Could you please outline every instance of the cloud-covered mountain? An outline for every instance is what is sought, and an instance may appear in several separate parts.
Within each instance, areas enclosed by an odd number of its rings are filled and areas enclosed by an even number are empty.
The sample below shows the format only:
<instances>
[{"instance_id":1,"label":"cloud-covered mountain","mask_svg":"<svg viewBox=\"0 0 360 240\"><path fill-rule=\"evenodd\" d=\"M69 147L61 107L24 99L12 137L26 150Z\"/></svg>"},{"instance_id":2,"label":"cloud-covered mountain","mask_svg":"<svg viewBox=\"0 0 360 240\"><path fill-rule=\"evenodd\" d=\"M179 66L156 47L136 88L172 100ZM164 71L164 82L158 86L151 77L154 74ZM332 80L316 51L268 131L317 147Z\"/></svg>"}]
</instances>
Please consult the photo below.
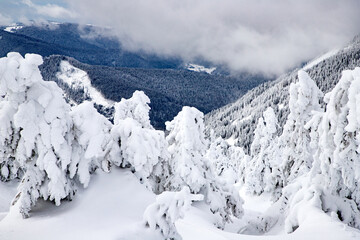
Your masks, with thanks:
<instances>
[{"instance_id":1,"label":"cloud-covered mountain","mask_svg":"<svg viewBox=\"0 0 360 240\"><path fill-rule=\"evenodd\" d=\"M360 5L358 0L345 0L340 2L335 0L314 0L292 1L282 0L274 1L252 0L215 0L211 1L201 0L195 1L191 0L175 1L162 0L146 1L108 0L104 2L96 0L68 1L70 9L79 13L78 21L112 27L116 35L124 44L127 49L137 50L141 49L159 54L180 56L185 59L201 57L216 64L224 64L233 70L240 71L260 72L267 74L280 75L298 66L303 62L331 49L335 46L341 46L347 43L360 30L358 24L360 18L358 13Z\"/></svg>"},{"instance_id":2,"label":"cloud-covered mountain","mask_svg":"<svg viewBox=\"0 0 360 240\"><path fill-rule=\"evenodd\" d=\"M266 109L270 106L274 109L280 125L279 132L280 133L289 113L288 102L289 104L289 87L291 83L297 80L297 73L298 69L283 75L274 81L264 83L253 89L233 103L213 111L206 115L206 122L208 129L214 129L215 135L220 136L243 147L248 151L254 135L253 134L258 120ZM304 68L314 80L322 91L325 93L329 92L336 84L340 78L342 70L353 69L360 65L360 37L356 36L352 42L342 49L333 51L310 62Z\"/></svg>"},{"instance_id":3,"label":"cloud-covered mountain","mask_svg":"<svg viewBox=\"0 0 360 240\"><path fill-rule=\"evenodd\" d=\"M132 52L123 49L118 39L111 37L109 29L102 28L89 25L82 25L67 23L61 24L50 22L39 25L24 25L20 24L14 27L4 26L1 28L8 31L0 31L1 43L0 57L4 57L8 52L13 51L19 52L23 55L26 53L37 53L44 57L53 54L59 54L72 57L82 62L89 64L124 67L147 68L177 68L182 66L182 61L176 58L170 58L160 57L156 55L138 51Z\"/></svg>"}]
</instances>

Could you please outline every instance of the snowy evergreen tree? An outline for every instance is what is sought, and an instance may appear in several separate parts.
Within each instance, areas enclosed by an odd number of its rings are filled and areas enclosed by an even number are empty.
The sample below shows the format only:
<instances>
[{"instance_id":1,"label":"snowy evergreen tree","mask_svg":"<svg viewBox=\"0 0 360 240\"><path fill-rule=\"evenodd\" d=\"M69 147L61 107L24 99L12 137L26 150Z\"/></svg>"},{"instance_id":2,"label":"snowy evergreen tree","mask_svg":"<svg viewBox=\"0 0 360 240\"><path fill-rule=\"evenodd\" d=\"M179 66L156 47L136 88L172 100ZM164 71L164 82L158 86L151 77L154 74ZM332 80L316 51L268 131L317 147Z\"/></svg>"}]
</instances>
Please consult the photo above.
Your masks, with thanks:
<instances>
[{"instance_id":1,"label":"snowy evergreen tree","mask_svg":"<svg viewBox=\"0 0 360 240\"><path fill-rule=\"evenodd\" d=\"M1 98L0 107L0 150L0 180L5 181L13 179L17 177L21 177L21 168L19 163L15 158L16 147L20 137L19 129L14 127L14 116L19 106L25 98L24 92L28 86L39 77L35 73L33 77L29 79L29 71L31 74L40 62L40 59L35 59L35 63L31 63L34 59L31 55L27 55L27 59L23 59L21 55L17 53L8 53L7 57L1 58L0 61L0 94Z\"/></svg>"},{"instance_id":2,"label":"snowy evergreen tree","mask_svg":"<svg viewBox=\"0 0 360 240\"><path fill-rule=\"evenodd\" d=\"M19 137L19 130L14 128L13 121L13 117L16 111L9 101L4 100L0 102L0 181L8 181L16 178L21 176L21 171L19 163L16 161L15 156L16 147Z\"/></svg>"},{"instance_id":3,"label":"snowy evergreen tree","mask_svg":"<svg viewBox=\"0 0 360 240\"><path fill-rule=\"evenodd\" d=\"M284 195L281 200L285 205L284 209L286 213L285 226L287 232L293 232L301 223L302 219L300 209L312 207L320 209L345 223L360 229L360 212L359 208L360 200L360 193L358 185L360 178L359 169L360 171L359 144L358 134L360 127L359 115L360 77L360 67L352 71L344 71L341 79L331 92L327 93L324 98L326 104L326 112L319 111L314 113L310 121L306 124L305 128L310 129L311 140L310 144L314 153L314 161L311 169L310 174L299 176L284 189Z\"/></svg>"},{"instance_id":4,"label":"snowy evergreen tree","mask_svg":"<svg viewBox=\"0 0 360 240\"><path fill-rule=\"evenodd\" d=\"M171 161L170 166L172 170L171 178L169 183L174 190L179 190L184 186L188 186L193 193L198 193L202 187L206 184L205 173L206 169L204 156L206 152L207 143L204 135L203 114L195 108L183 107L182 111L170 122L166 122L166 128L169 134L166 138L169 144L169 152L171 155Z\"/></svg>"},{"instance_id":5,"label":"snowy evergreen tree","mask_svg":"<svg viewBox=\"0 0 360 240\"><path fill-rule=\"evenodd\" d=\"M212 166L209 160L205 158L206 148L207 144L204 135L203 114L195 108L191 107L183 107L182 111L175 117L173 121L166 123L166 127L169 132L167 139L169 143L170 163L170 176L167 187L169 190L176 191L180 190L185 186L189 187L190 191L195 194L199 193L205 195L205 202L209 205L212 212L220 217L220 220L216 223L218 227L224 227L225 222L231 221L231 216L240 217L242 214L242 201L238 193L235 188L224 181L216 177Z\"/></svg>"},{"instance_id":6,"label":"snowy evergreen tree","mask_svg":"<svg viewBox=\"0 0 360 240\"><path fill-rule=\"evenodd\" d=\"M121 101L115 104L115 109L114 124L117 125L119 124L119 121L129 118L134 120L141 125L141 127L149 129L153 129L150 123L149 113L150 109L149 104L150 104L150 100L143 91L135 91L130 99L126 99L122 98Z\"/></svg>"},{"instance_id":7,"label":"snowy evergreen tree","mask_svg":"<svg viewBox=\"0 0 360 240\"><path fill-rule=\"evenodd\" d=\"M106 158L107 149L110 139L110 133L112 125L107 119L96 110L91 102L86 102L74 107L70 113L73 123L74 140L72 143L72 160L70 164L70 177L73 178L76 174L81 182L86 188L90 180L90 173L94 172L99 166L106 172L110 172L110 159Z\"/></svg>"},{"instance_id":8,"label":"snowy evergreen tree","mask_svg":"<svg viewBox=\"0 0 360 240\"><path fill-rule=\"evenodd\" d=\"M182 239L176 229L175 222L179 219L183 218L186 211L188 211L191 205L192 201L198 201L203 200L203 196L199 194L197 195L191 194L188 187L183 187L182 191L176 192L170 192L166 191L162 193L156 197L156 202L148 206L145 211L143 216L146 228L147 227L153 230L159 230L165 239Z\"/></svg>"},{"instance_id":9,"label":"snowy evergreen tree","mask_svg":"<svg viewBox=\"0 0 360 240\"><path fill-rule=\"evenodd\" d=\"M135 91L131 99L122 99L121 102L115 104L115 110L114 125L111 131L112 141L109 145L109 155L115 165L124 167L128 166L131 167L137 177L155 192L160 192L164 190L163 186L168 176L166 161L168 157L167 148L164 132L156 130L151 126L149 118L149 112L150 108L148 105L150 102L149 98L141 91Z\"/></svg>"},{"instance_id":10,"label":"snowy evergreen tree","mask_svg":"<svg viewBox=\"0 0 360 240\"><path fill-rule=\"evenodd\" d=\"M207 150L206 157L212 163L215 168L215 172L218 176L222 178L230 184L236 184L240 179L240 167L242 162L247 160L245 158L245 153L241 147L233 146L229 144L223 139L219 137L213 141L210 145L209 149Z\"/></svg>"},{"instance_id":11,"label":"snowy evergreen tree","mask_svg":"<svg viewBox=\"0 0 360 240\"><path fill-rule=\"evenodd\" d=\"M33 54L27 54L24 59L18 53L10 53L7 58L3 58L1 64L2 68L6 67L1 83L0 90L4 99L10 102L11 106L10 114L7 122L13 124L7 126L6 134L10 134L10 138L14 138L16 143L16 149L4 148L6 156L14 157L20 168L25 172L19 188L19 192L14 202L17 202L19 210L25 217L29 215L29 211L35 204L37 199L41 197L53 201L58 205L63 198L71 198L74 191L74 187L71 179L68 173L67 168L71 160L72 123L69 115L70 107L65 101L62 96L62 92L55 83L49 82L44 82L41 77L38 67L42 62L41 56ZM2 135L2 139L7 138ZM8 103L4 102L8 107Z\"/></svg>"},{"instance_id":12,"label":"snowy evergreen tree","mask_svg":"<svg viewBox=\"0 0 360 240\"><path fill-rule=\"evenodd\" d=\"M327 94L324 99L327 104L326 110L319 126L319 131L318 156L315 160L315 167L312 172L313 178L321 178L324 185L324 192L341 198L341 201L326 201L324 197L323 206L324 210L336 212L341 220L349 224L358 228L360 227L360 212L358 208L360 201L360 191L359 187L360 179L360 158L359 154L360 146L360 141L359 136L360 132L360 99L360 67L352 71L344 71L342 77L339 82L331 92Z\"/></svg>"},{"instance_id":13,"label":"snowy evergreen tree","mask_svg":"<svg viewBox=\"0 0 360 240\"><path fill-rule=\"evenodd\" d=\"M260 118L255 132L254 140L251 146L251 158L248 164L245 168L246 173L245 182L249 192L253 194L260 194L264 192L272 192L277 198L279 195L279 191L281 191L282 183L281 175L279 170L280 166L279 162L280 158L279 149L278 149L276 132L277 130L277 119L273 110L270 106L263 114L264 118Z\"/></svg>"},{"instance_id":14,"label":"snowy evergreen tree","mask_svg":"<svg viewBox=\"0 0 360 240\"><path fill-rule=\"evenodd\" d=\"M295 179L300 175L309 172L313 162L312 153L310 146L310 141L309 130L305 128L306 123L311 119L313 111L321 111L319 100L323 95L312 79L308 75L305 71L301 70L298 73L298 77L299 81L296 83L292 83L290 87L290 96L289 105L290 113L284 127L283 133L280 138L280 148L283 158L282 166L283 170L285 184L287 184Z\"/></svg>"},{"instance_id":15,"label":"snowy evergreen tree","mask_svg":"<svg viewBox=\"0 0 360 240\"><path fill-rule=\"evenodd\" d=\"M30 211L39 198L52 201L58 206L63 199L71 199L76 190L78 181L86 187L89 182L91 172L107 160L104 150L110 137L110 130L111 124L92 107L87 102L75 108L72 114L70 106L66 103L61 90L54 82L43 82L38 66L43 62L41 56L33 54L27 54L24 59L19 53L9 53L7 57L0 59L0 70L1 74L0 89L1 98L0 103L1 122L0 133L0 152L1 180L10 180L16 177L22 178L13 204L24 217L28 217Z\"/></svg>"}]
</instances>

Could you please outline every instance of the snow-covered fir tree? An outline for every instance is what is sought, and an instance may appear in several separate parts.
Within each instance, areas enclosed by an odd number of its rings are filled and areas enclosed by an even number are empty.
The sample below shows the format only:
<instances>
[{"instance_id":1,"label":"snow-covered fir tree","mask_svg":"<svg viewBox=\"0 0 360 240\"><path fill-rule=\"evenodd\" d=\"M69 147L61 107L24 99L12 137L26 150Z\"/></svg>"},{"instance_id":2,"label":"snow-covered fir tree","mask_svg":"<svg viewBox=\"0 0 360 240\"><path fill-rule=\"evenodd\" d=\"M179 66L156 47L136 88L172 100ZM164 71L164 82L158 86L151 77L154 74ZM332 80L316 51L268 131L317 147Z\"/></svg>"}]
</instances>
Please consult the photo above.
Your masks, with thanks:
<instances>
[{"instance_id":1,"label":"snow-covered fir tree","mask_svg":"<svg viewBox=\"0 0 360 240\"><path fill-rule=\"evenodd\" d=\"M171 156L170 166L172 171L169 183L172 189L179 190L184 186L188 186L193 193L198 193L206 183L205 173L207 170L206 161L204 157L206 150L207 143L204 135L203 114L195 108L187 107L183 107L182 111L170 122L166 122L166 128L169 134L166 138L169 144L169 152Z\"/></svg>"},{"instance_id":2,"label":"snow-covered fir tree","mask_svg":"<svg viewBox=\"0 0 360 240\"><path fill-rule=\"evenodd\" d=\"M359 157L360 141L359 137L360 131L360 99L360 68L356 68L352 71L344 71L342 77L339 82L331 92L325 95L324 101L327 103L326 109L319 126L319 136L318 151L314 166L317 167L312 170L313 178L320 178L324 185L324 192L341 198L341 200L336 201L324 198L323 205L324 210L336 212L341 220L349 224L358 228L360 227L360 212L358 208L360 201L360 191L359 187L360 179L360 155Z\"/></svg>"},{"instance_id":3,"label":"snow-covered fir tree","mask_svg":"<svg viewBox=\"0 0 360 240\"><path fill-rule=\"evenodd\" d=\"M15 158L16 145L18 141L19 137L19 130L14 127L13 122L13 117L16 111L16 109L12 106L11 102L3 99L0 103L0 181L7 181L12 180L18 177L21 177L21 170L19 164ZM0 82L3 80L1 78Z\"/></svg>"},{"instance_id":4,"label":"snow-covered fir tree","mask_svg":"<svg viewBox=\"0 0 360 240\"><path fill-rule=\"evenodd\" d=\"M69 115L70 107L63 98L61 89L55 83L43 81L38 67L42 62L41 56L32 54L27 54L24 59L18 53L10 53L7 58L2 59L8 63L1 66L11 65L3 76L3 80L0 87L4 97L12 106L15 113L11 121L13 130L12 133L19 134L16 139L15 159L24 173L23 178L18 189L19 191L14 202L17 206L24 217L28 216L30 210L35 204L39 197L53 201L59 206L61 200L65 198L71 198L75 189L72 181L67 170L71 160L72 123ZM13 149L6 148L7 156L11 156Z\"/></svg>"},{"instance_id":5,"label":"snow-covered fir tree","mask_svg":"<svg viewBox=\"0 0 360 240\"><path fill-rule=\"evenodd\" d=\"M282 165L284 177L284 184L287 184L295 179L300 175L309 172L312 165L313 159L312 155L313 153L310 147L310 139L309 130L305 128L306 123L311 119L313 111L321 111L319 100L323 95L314 82L305 71L301 70L298 73L298 77L299 81L296 83L292 83L290 87L290 94L289 107L290 111L281 136L279 140L280 150L283 156Z\"/></svg>"},{"instance_id":6,"label":"snow-covered fir tree","mask_svg":"<svg viewBox=\"0 0 360 240\"><path fill-rule=\"evenodd\" d=\"M58 206L63 199L71 199L77 188L77 184L81 183L85 188L89 184L91 172L101 165L104 167L109 165L105 150L110 138L111 123L96 111L91 104L87 103L82 104L72 110L63 97L63 91L53 82L43 82L38 66L43 62L41 56L33 54L27 54L24 59L19 53L9 53L7 57L1 59L0 69L2 78L0 82L0 90L1 94L0 107L1 116L0 143L2 147L0 155L1 180L10 180L14 178L22 178L13 204L24 217L28 217L30 211L39 198L52 201Z\"/></svg>"},{"instance_id":7,"label":"snow-covered fir tree","mask_svg":"<svg viewBox=\"0 0 360 240\"><path fill-rule=\"evenodd\" d=\"M270 106L263 114L264 118L259 118L255 133L254 140L251 146L251 157L245 169L245 181L248 191L253 194L260 194L264 192L272 192L277 198L282 186L282 179L280 169L280 162L279 164L280 156L278 146L278 139L276 134L277 130L277 119L273 110Z\"/></svg>"},{"instance_id":8,"label":"snow-covered fir tree","mask_svg":"<svg viewBox=\"0 0 360 240\"><path fill-rule=\"evenodd\" d=\"M86 187L88 186L90 179L90 173L94 172L97 168L101 167L103 171L110 172L110 160L107 154L107 149L111 138L110 133L112 125L107 119L96 110L91 102L85 102L75 107L74 106L70 114L73 122L73 128L74 140L72 143L72 159L70 165L70 177L73 178L76 174L78 177L80 182Z\"/></svg>"},{"instance_id":9,"label":"snow-covered fir tree","mask_svg":"<svg viewBox=\"0 0 360 240\"><path fill-rule=\"evenodd\" d=\"M325 95L324 100L326 104L326 112L316 111L305 127L310 130L311 140L310 145L312 149L314 160L311 169L309 173L298 177L283 189L283 196L281 200L284 206L286 216L285 223L285 228L287 232L292 232L300 225L304 218L300 211L305 208L315 208L320 209L341 221L357 228L360 228L360 212L358 207L360 203L360 192L358 186L360 179L359 141L358 134L360 127L359 115L360 77L360 67L352 71L344 71L340 80L333 90Z\"/></svg>"},{"instance_id":10,"label":"snow-covered fir tree","mask_svg":"<svg viewBox=\"0 0 360 240\"><path fill-rule=\"evenodd\" d=\"M246 155L241 147L231 145L223 139L219 137L214 140L210 145L208 151L207 149L206 158L212 163L215 168L215 172L218 176L222 178L230 184L234 184L238 182L242 173L240 173L240 167L243 161L246 161Z\"/></svg>"},{"instance_id":11,"label":"snow-covered fir tree","mask_svg":"<svg viewBox=\"0 0 360 240\"><path fill-rule=\"evenodd\" d=\"M41 59L34 58L30 55L27 55L27 59L23 59L19 53L8 53L7 57L1 58L0 61L0 93L1 97L0 108L0 122L1 120L0 129L0 148L1 146L0 155L0 179L3 181L11 180L17 177L21 177L21 170L19 162L15 160L16 147L20 137L19 129L14 126L14 116L20 104L25 100L25 96L24 92L28 86L39 78L39 72L36 72L37 65L41 63ZM29 73L36 73L29 80ZM35 61L34 64L30 62Z\"/></svg>"},{"instance_id":12,"label":"snow-covered fir tree","mask_svg":"<svg viewBox=\"0 0 360 240\"><path fill-rule=\"evenodd\" d=\"M115 104L115 110L114 125L111 131L112 141L109 145L109 152L110 158L115 165L124 167L128 166L131 167L137 177L155 192L158 193L164 191L163 187L168 176L168 172L166 162L168 157L167 148L164 132L155 129L151 126L149 118L150 102L149 98L141 91L135 91L133 95L130 99L123 99L118 103Z\"/></svg>"},{"instance_id":13,"label":"snow-covered fir tree","mask_svg":"<svg viewBox=\"0 0 360 240\"><path fill-rule=\"evenodd\" d=\"M173 191L179 191L185 186L189 187L191 193L197 194L199 193L204 195L206 203L210 205L210 210L215 214L220 217L219 221L215 223L218 227L224 227L225 222L231 221L231 216L239 217L243 214L242 205L242 200L235 188L217 177L209 160L205 158L207 143L205 139L204 132L203 114L195 108L191 107L183 107L182 111L175 117L173 121L166 123L166 127L169 134L166 139L168 140L170 157L169 163L170 167L170 177L168 181L167 188Z\"/></svg>"}]
</instances>

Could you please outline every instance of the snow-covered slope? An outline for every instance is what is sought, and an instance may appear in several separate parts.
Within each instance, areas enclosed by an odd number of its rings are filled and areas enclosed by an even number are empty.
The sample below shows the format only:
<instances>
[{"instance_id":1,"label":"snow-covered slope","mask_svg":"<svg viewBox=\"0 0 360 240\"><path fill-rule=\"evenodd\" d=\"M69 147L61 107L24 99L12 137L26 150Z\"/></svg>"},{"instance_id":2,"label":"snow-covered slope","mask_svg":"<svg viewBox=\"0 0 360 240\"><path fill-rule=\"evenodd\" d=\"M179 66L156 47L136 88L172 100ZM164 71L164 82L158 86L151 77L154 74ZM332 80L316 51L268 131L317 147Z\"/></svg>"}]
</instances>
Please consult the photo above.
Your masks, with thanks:
<instances>
[{"instance_id":1,"label":"snow-covered slope","mask_svg":"<svg viewBox=\"0 0 360 240\"><path fill-rule=\"evenodd\" d=\"M60 71L56 74L58 79L64 83L70 88L75 91L80 89L83 90L86 97L84 97L88 99L92 102L101 105L105 107L109 107L113 106L113 101L104 98L104 97L96 88L91 85L91 81L89 77L86 72L73 66L67 61L62 61L60 64Z\"/></svg>"},{"instance_id":2,"label":"snow-covered slope","mask_svg":"<svg viewBox=\"0 0 360 240\"><path fill-rule=\"evenodd\" d=\"M79 191L76 198L70 202L65 202L59 207L47 202L40 202L32 212L32 218L24 219L15 212L10 212L0 223L0 240L20 240L25 239L32 240L95 239L114 240L118 239L127 240L154 240L161 239L161 235L144 227L142 217L144 211L148 205L155 201L155 195L145 188L130 171L118 169L109 174L100 172L93 175L88 189ZM204 204L193 204L194 206L185 214L185 218L176 222L176 226L183 240L222 240L246 240L250 239L259 240L301 240L305 239L314 240L318 239L337 240L356 240L360 238L360 232L345 225L316 209L307 209L304 222L298 230L292 234L286 234L282 232L271 232L267 235L260 236L239 234L219 230L209 220L213 217L204 211ZM268 201L263 197L247 197L243 191L246 215L256 215L255 209L261 212L269 208L262 203ZM241 226L245 222L236 222ZM260 204L256 209L254 203ZM261 203L264 208L260 209Z\"/></svg>"},{"instance_id":3,"label":"snow-covered slope","mask_svg":"<svg viewBox=\"0 0 360 240\"><path fill-rule=\"evenodd\" d=\"M37 207L32 212L32 217L25 220L15 212L12 212L0 222L0 239L6 240L7 239L36 239L40 240L51 239L119 239L121 232L125 231L129 232L133 229L139 229L142 219L142 215L146 207L155 200L155 195L138 182L137 178L129 171L123 170L115 170L110 174L99 172L93 175L88 189L78 191L76 199L70 202L65 202L59 207L47 202L40 201Z\"/></svg>"},{"instance_id":4,"label":"snow-covered slope","mask_svg":"<svg viewBox=\"0 0 360 240\"><path fill-rule=\"evenodd\" d=\"M257 121L268 106L274 107L275 112L279 119L280 128L278 134L281 132L289 111L288 105L289 97L289 87L292 82L296 81L298 68L292 72L282 75L276 80L271 82L267 82L251 90L235 102L219 109L213 111L206 115L205 121L208 131L213 128L216 136L220 136L226 139L233 138L238 140L237 144L244 147L248 151L253 138L253 133L255 129ZM321 90L325 93L332 89L340 78L342 70L353 69L357 66L360 66L360 36L357 36L348 46L336 52L331 52L309 63L304 68L315 81Z\"/></svg>"}]
</instances>

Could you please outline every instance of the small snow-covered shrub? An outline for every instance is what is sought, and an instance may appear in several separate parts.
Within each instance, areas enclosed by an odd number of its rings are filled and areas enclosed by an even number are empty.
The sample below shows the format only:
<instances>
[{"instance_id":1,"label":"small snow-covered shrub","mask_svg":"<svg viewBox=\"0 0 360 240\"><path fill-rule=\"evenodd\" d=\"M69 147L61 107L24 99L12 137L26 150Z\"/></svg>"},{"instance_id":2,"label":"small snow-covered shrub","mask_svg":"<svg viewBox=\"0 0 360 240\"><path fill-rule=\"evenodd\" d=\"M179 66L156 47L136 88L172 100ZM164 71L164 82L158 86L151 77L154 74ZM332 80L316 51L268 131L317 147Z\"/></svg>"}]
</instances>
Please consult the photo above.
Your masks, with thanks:
<instances>
[{"instance_id":1,"label":"small snow-covered shrub","mask_svg":"<svg viewBox=\"0 0 360 240\"><path fill-rule=\"evenodd\" d=\"M199 201L203 199L203 196L198 194L197 195L191 194L188 187L183 187L182 191L176 192L172 192L166 191L162 193L156 197L156 202L148 206L145 211L143 217L145 226L153 230L157 230L161 232L165 239L181 239L181 237L177 231L175 224L176 220L183 218L186 211L190 208L192 201Z\"/></svg>"},{"instance_id":2,"label":"small snow-covered shrub","mask_svg":"<svg viewBox=\"0 0 360 240\"><path fill-rule=\"evenodd\" d=\"M144 128L153 129L150 122L149 113L150 109L149 104L150 104L150 100L143 91L135 91L130 99L126 99L122 98L120 102L115 104L114 125L118 125L119 121L125 119L130 118L137 122Z\"/></svg>"}]
</instances>

